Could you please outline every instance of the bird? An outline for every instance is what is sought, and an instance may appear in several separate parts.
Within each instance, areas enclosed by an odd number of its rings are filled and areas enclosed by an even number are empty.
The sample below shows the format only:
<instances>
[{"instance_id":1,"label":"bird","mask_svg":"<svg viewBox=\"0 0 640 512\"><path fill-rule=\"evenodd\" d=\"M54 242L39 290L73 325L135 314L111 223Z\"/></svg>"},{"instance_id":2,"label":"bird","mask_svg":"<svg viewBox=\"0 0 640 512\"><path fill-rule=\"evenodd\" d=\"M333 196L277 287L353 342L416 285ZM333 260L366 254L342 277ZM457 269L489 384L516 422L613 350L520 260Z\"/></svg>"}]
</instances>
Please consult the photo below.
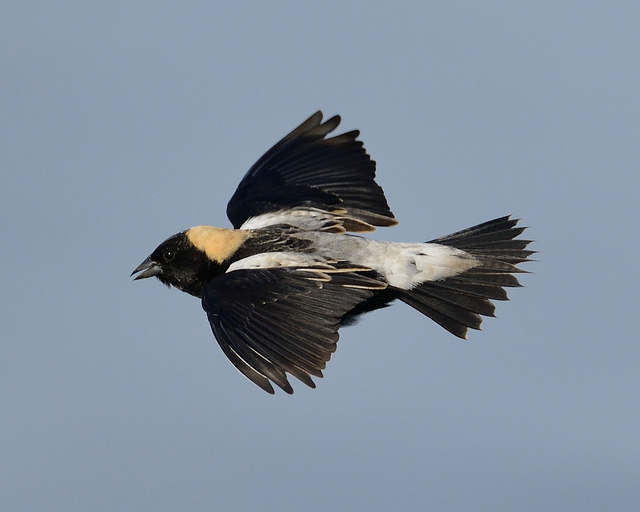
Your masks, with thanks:
<instances>
[{"instance_id":1,"label":"bird","mask_svg":"<svg viewBox=\"0 0 640 512\"><path fill-rule=\"evenodd\" d=\"M518 238L525 229L510 214L427 242L407 243L382 241L362 236L379 228L398 224L376 179L376 165L365 149L358 130L330 136L342 119L337 115L325 120L319 110L269 149L246 173L225 209L233 228L197 225L167 238L131 273L135 280L156 277L164 284L200 298L214 336L225 355L244 376L268 393L274 394L274 384L290 395L294 392L288 377L292 376L313 389L316 385L312 377L320 378L337 346L339 327L352 325L365 313L386 307L398 300L430 318L456 337L466 339L469 328L479 330L483 317L495 317L493 301L508 300L505 288L521 286L515 274L526 272L517 265L529 261L534 251L526 249L531 241Z\"/></svg>"}]
</instances>

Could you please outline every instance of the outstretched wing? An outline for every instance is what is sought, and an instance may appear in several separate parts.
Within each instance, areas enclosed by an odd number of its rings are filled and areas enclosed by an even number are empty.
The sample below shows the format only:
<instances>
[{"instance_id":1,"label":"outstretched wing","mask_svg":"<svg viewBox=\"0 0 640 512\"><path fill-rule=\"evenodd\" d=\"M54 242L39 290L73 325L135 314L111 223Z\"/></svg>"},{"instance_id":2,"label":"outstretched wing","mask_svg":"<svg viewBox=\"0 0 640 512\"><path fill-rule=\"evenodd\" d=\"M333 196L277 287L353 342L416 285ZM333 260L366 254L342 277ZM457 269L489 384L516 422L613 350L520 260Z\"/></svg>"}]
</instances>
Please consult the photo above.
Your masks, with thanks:
<instances>
[{"instance_id":1,"label":"outstretched wing","mask_svg":"<svg viewBox=\"0 0 640 512\"><path fill-rule=\"evenodd\" d=\"M322 372L336 347L341 318L355 306L373 296L373 290L385 287L384 283L343 269L334 273L324 270L282 268L244 269L229 272L213 280L205 287L202 302L215 337L224 352L240 372L267 392L274 393L270 380L289 393L294 393L285 373L291 374L309 386L316 387L310 376L322 377Z\"/></svg>"},{"instance_id":2,"label":"outstretched wing","mask_svg":"<svg viewBox=\"0 0 640 512\"><path fill-rule=\"evenodd\" d=\"M227 214L235 228L252 228L281 223L288 223L305 228L322 229L338 231L372 231L377 226L391 226L397 223L386 201L383 190L375 181L375 163L366 152L361 141L356 141L359 131L353 131L329 138L325 137L340 124L340 116L335 116L322 123L322 112L317 112L267 151L247 172L227 206Z\"/></svg>"}]
</instances>

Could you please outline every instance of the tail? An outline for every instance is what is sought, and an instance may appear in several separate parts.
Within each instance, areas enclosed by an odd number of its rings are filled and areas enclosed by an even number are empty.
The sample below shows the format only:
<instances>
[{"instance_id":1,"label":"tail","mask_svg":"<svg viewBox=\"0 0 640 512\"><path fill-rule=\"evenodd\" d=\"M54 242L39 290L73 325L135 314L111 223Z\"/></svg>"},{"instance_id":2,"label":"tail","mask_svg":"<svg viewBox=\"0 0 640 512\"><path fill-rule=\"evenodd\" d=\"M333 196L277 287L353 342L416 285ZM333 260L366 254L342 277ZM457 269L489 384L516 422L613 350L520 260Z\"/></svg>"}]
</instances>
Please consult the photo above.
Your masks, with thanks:
<instances>
[{"instance_id":1,"label":"tail","mask_svg":"<svg viewBox=\"0 0 640 512\"><path fill-rule=\"evenodd\" d=\"M433 240L429 242L451 246L469 253L481 263L460 274L437 281L425 282L410 290L397 290L401 300L426 315L453 334L466 340L468 328L479 329L482 321L481 316L494 316L495 307L491 300L509 300L504 287L517 287L521 285L513 274L526 272L515 265L527 261L535 251L526 250L530 240L515 239L527 228L515 226L519 221L506 216Z\"/></svg>"}]
</instances>

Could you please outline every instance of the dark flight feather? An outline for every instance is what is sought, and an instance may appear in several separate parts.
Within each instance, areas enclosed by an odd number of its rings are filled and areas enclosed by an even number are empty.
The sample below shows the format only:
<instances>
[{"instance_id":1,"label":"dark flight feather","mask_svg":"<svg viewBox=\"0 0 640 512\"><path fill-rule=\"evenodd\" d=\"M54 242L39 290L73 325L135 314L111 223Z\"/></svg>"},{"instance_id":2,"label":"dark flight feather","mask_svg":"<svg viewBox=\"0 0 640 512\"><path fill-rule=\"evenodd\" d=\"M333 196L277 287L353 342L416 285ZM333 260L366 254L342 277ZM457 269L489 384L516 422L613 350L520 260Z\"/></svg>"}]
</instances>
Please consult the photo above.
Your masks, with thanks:
<instances>
[{"instance_id":1,"label":"dark flight feather","mask_svg":"<svg viewBox=\"0 0 640 512\"><path fill-rule=\"evenodd\" d=\"M339 125L340 117L335 116L322 123L322 113L317 112L266 152L245 175L227 206L227 214L235 228L239 228L250 218L267 213L272 213L296 207L316 208L326 211L344 210L348 216L374 226L391 226L397 223L387 203L382 189L375 181L375 163L366 152L362 142L356 140L360 132L352 131L330 138L324 138ZM358 224L349 225L347 229L359 229Z\"/></svg>"},{"instance_id":2,"label":"dark flight feather","mask_svg":"<svg viewBox=\"0 0 640 512\"><path fill-rule=\"evenodd\" d=\"M213 280L205 287L202 302L215 337L234 365L247 377L267 392L274 393L270 380L289 393L293 392L285 373L289 373L308 385L314 387L311 375L322 376L322 371L336 347L340 318L355 306L373 296L372 288L380 288L380 283L370 278L352 273L333 273L325 281L326 269L322 273L323 279L315 279L315 272L285 267L259 269L242 269L227 273Z\"/></svg>"}]
</instances>

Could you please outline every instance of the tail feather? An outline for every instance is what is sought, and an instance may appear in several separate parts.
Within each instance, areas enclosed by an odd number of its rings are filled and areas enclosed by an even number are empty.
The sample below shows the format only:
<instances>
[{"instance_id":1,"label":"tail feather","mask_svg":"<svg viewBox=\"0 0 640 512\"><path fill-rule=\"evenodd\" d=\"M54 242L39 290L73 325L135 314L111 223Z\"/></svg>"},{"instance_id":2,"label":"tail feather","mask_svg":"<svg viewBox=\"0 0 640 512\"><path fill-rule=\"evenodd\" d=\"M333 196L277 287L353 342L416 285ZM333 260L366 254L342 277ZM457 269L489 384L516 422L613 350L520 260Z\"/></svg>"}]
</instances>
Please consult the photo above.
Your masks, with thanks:
<instances>
[{"instance_id":1,"label":"tail feather","mask_svg":"<svg viewBox=\"0 0 640 512\"><path fill-rule=\"evenodd\" d=\"M474 312L486 316L495 316L495 306L488 298L470 294L464 294L446 289L446 288L435 285L430 287L428 297L439 302L444 302L450 305L463 307L468 311ZM418 290L418 295L423 295Z\"/></svg>"},{"instance_id":2,"label":"tail feather","mask_svg":"<svg viewBox=\"0 0 640 512\"><path fill-rule=\"evenodd\" d=\"M437 288L449 290L459 295L466 295L495 300L508 300L507 294L502 285L494 284L489 284L473 282L465 282L461 280L455 281L448 279L447 280L430 283L430 288Z\"/></svg>"},{"instance_id":3,"label":"tail feather","mask_svg":"<svg viewBox=\"0 0 640 512\"><path fill-rule=\"evenodd\" d=\"M492 257L496 260L515 264L526 261L536 251L525 250L531 240L514 239L525 231L526 227L515 227L520 219L511 219L510 216L505 216L431 241L431 243L437 243L452 246L465 251L475 256L483 256ZM516 268L515 272L525 272Z\"/></svg>"},{"instance_id":4,"label":"tail feather","mask_svg":"<svg viewBox=\"0 0 640 512\"><path fill-rule=\"evenodd\" d=\"M482 321L481 316L494 316L495 307L490 300L509 300L504 287L519 287L520 283L513 274L526 272L515 265L529 261L529 257L536 252L526 249L530 240L514 239L526 229L522 227L515 227L519 221L506 216L433 240L429 242L452 246L465 251L480 261L479 265L457 275L438 281L425 282L410 290L397 290L401 300L429 317L457 337L466 338L468 328L479 329Z\"/></svg>"},{"instance_id":5,"label":"tail feather","mask_svg":"<svg viewBox=\"0 0 640 512\"><path fill-rule=\"evenodd\" d=\"M453 334L461 338L465 338L469 326L478 330L482 319L477 315L470 312L461 307L448 307L446 302L431 298L427 295L423 295L416 293L403 293L400 298L402 301L411 306L430 318ZM465 312L467 313L465 317L461 317Z\"/></svg>"},{"instance_id":6,"label":"tail feather","mask_svg":"<svg viewBox=\"0 0 640 512\"><path fill-rule=\"evenodd\" d=\"M517 278L509 272L524 272L519 269L513 270L503 267L500 269L493 269L473 268L464 273L452 277L448 280L442 281L438 281L438 283L448 282L473 283L480 285L519 287L521 286Z\"/></svg>"},{"instance_id":7,"label":"tail feather","mask_svg":"<svg viewBox=\"0 0 640 512\"><path fill-rule=\"evenodd\" d=\"M519 220L511 219L510 215L502 217L473 226L433 240L430 242L439 243L453 245L456 243L464 243L470 245L474 245L471 242L477 237L488 236L490 239L498 241L513 239L527 229L523 227L515 228Z\"/></svg>"}]
</instances>

